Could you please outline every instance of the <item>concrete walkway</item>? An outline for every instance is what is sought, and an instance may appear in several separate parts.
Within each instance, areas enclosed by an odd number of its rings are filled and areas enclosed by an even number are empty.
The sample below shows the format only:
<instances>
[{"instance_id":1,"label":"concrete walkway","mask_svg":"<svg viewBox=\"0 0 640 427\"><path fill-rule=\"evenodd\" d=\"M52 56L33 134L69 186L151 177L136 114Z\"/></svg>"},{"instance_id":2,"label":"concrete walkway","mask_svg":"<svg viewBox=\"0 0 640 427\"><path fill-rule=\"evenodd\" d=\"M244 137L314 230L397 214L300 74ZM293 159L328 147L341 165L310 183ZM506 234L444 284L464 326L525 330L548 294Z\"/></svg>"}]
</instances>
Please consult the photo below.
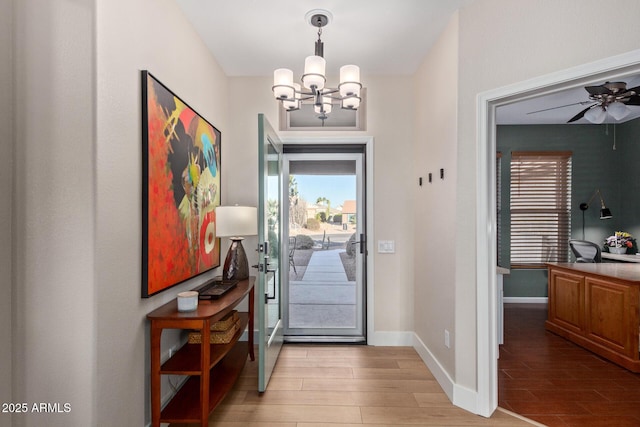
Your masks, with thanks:
<instances>
[{"instance_id":1,"label":"concrete walkway","mask_svg":"<svg viewBox=\"0 0 640 427\"><path fill-rule=\"evenodd\" d=\"M332 328L351 328L356 326L356 301L355 282L348 282L340 256L344 249L334 249L336 250L314 251L302 279L298 281L290 281L289 290L289 328L309 328L313 329Z\"/></svg>"},{"instance_id":2,"label":"concrete walkway","mask_svg":"<svg viewBox=\"0 0 640 427\"><path fill-rule=\"evenodd\" d=\"M314 251L310 259L304 275L302 279L303 282L347 282L347 277L339 254L345 250L343 249L336 249L337 250Z\"/></svg>"}]
</instances>

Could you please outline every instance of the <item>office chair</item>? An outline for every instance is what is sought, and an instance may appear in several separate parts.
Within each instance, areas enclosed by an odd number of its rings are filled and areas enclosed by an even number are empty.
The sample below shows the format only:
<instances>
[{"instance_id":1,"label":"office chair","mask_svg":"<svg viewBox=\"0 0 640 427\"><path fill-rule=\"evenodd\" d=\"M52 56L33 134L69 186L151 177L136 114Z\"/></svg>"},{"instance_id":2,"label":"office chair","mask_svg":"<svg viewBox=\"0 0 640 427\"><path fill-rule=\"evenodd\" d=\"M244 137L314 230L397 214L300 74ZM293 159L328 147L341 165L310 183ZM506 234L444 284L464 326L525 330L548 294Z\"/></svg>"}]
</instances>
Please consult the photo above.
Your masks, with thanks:
<instances>
[{"instance_id":1,"label":"office chair","mask_svg":"<svg viewBox=\"0 0 640 427\"><path fill-rule=\"evenodd\" d=\"M569 243L571 249L576 258L576 263L598 263L602 262L601 254L601 250L599 246L595 243L589 241L581 240L570 240Z\"/></svg>"}]
</instances>

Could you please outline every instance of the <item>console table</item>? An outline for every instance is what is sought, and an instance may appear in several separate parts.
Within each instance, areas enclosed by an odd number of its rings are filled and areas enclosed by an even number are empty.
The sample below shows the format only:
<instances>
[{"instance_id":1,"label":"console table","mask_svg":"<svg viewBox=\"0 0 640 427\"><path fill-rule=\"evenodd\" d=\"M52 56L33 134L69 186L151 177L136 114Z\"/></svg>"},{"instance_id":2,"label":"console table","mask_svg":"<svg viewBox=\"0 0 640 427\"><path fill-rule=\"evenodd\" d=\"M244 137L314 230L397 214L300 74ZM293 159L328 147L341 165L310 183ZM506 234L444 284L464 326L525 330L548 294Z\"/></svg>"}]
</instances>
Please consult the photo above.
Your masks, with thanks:
<instances>
[{"instance_id":1,"label":"console table","mask_svg":"<svg viewBox=\"0 0 640 427\"><path fill-rule=\"evenodd\" d=\"M640 319L639 311L640 299L640 265L632 263L548 263L548 319L545 324L546 329L559 335L633 372L640 372L639 341Z\"/></svg>"},{"instance_id":2,"label":"console table","mask_svg":"<svg viewBox=\"0 0 640 427\"><path fill-rule=\"evenodd\" d=\"M243 368L248 355L255 361L253 341L254 319L254 291L255 277L241 281L235 288L216 300L200 301L196 310L191 312L178 312L176 299L149 313L151 345L151 395L152 427L159 427L161 423L197 423L204 427L208 425L208 417L234 384ZM240 314L240 329L228 344L186 344L164 363L161 364L161 336L164 329L200 330L203 343L210 343L210 326L230 312L248 296L248 312ZM161 375L185 375L191 376L165 407L161 409ZM239 341L241 334L248 327L248 342Z\"/></svg>"}]
</instances>

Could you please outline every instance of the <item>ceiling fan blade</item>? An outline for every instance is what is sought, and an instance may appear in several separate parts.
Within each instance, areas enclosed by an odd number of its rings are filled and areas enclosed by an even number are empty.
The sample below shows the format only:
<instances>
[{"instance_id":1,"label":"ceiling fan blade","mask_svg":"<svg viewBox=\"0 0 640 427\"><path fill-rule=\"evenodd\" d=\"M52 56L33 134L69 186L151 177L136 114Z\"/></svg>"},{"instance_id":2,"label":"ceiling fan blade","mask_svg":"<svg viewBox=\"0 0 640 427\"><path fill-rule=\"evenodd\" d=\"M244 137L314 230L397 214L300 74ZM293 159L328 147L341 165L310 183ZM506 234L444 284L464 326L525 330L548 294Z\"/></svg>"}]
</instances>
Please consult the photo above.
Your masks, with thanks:
<instances>
[{"instance_id":1,"label":"ceiling fan blade","mask_svg":"<svg viewBox=\"0 0 640 427\"><path fill-rule=\"evenodd\" d=\"M582 118L586 112L598 104L594 104L586 108L580 112L570 119L567 123L571 123L576 121Z\"/></svg>"},{"instance_id":2,"label":"ceiling fan blade","mask_svg":"<svg viewBox=\"0 0 640 427\"><path fill-rule=\"evenodd\" d=\"M640 95L632 95L634 96L630 96L626 101L622 101L623 104L628 105L636 106L640 106Z\"/></svg>"},{"instance_id":3,"label":"ceiling fan blade","mask_svg":"<svg viewBox=\"0 0 640 427\"><path fill-rule=\"evenodd\" d=\"M578 105L584 105L589 103L592 101L584 101L580 102L577 102L569 104L558 106L548 108L539 110L533 111L526 113L527 115L532 114L548 111L571 106Z\"/></svg>"},{"instance_id":4,"label":"ceiling fan blade","mask_svg":"<svg viewBox=\"0 0 640 427\"><path fill-rule=\"evenodd\" d=\"M585 89L591 95L597 96L598 95L610 95L614 93L609 89L602 85L598 85L600 86L586 86Z\"/></svg>"},{"instance_id":5,"label":"ceiling fan blade","mask_svg":"<svg viewBox=\"0 0 640 427\"><path fill-rule=\"evenodd\" d=\"M636 95L640 95L640 86L636 86L638 87L629 88L626 92L635 92Z\"/></svg>"}]
</instances>

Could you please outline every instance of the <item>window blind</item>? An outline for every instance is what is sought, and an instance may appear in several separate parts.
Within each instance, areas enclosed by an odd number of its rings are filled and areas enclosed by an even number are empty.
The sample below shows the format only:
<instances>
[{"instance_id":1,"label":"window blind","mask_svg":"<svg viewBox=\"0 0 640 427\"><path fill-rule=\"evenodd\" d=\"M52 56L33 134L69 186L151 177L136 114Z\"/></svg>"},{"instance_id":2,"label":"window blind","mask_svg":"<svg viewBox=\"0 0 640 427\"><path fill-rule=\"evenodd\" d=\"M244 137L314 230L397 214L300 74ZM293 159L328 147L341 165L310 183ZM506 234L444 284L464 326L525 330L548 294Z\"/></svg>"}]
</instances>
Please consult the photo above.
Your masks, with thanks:
<instances>
[{"instance_id":1,"label":"window blind","mask_svg":"<svg viewBox=\"0 0 640 427\"><path fill-rule=\"evenodd\" d=\"M511 213L511 235L510 244L511 268L544 268L546 262L567 262L569 255L568 242L570 238L571 198L571 152L512 152L511 157L510 207Z\"/></svg>"}]
</instances>

